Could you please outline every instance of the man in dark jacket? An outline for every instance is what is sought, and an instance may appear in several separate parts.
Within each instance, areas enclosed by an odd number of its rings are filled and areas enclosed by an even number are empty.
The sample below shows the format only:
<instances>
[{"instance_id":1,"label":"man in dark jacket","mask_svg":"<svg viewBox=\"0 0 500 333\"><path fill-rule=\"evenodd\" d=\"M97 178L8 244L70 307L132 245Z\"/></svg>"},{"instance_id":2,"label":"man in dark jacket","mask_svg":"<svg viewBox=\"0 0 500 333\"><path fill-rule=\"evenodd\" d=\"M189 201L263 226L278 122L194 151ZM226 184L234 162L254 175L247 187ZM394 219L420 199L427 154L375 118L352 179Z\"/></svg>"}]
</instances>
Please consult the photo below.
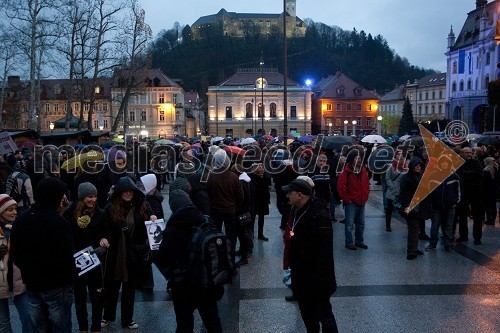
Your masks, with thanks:
<instances>
[{"instance_id":1,"label":"man in dark jacket","mask_svg":"<svg viewBox=\"0 0 500 333\"><path fill-rule=\"evenodd\" d=\"M197 308L208 332L222 332L221 324L218 312L217 302L223 295L223 287L217 287L212 290L206 290L199 287L188 272L191 240L194 228L204 222L205 218L191 201L188 194L181 190L174 190L169 197L169 201L172 214L167 224L160 247L157 263L162 273L168 277L172 290L172 295L177 325L176 332L193 332L193 311Z\"/></svg>"},{"instance_id":2,"label":"man in dark jacket","mask_svg":"<svg viewBox=\"0 0 500 333\"><path fill-rule=\"evenodd\" d=\"M483 217L481 215L482 212L480 198L481 198L480 194L481 190L480 185L482 173L482 168L481 163L477 160L472 158L472 149L467 147L462 150L462 157L465 159L465 163L456 171L463 183L464 191L464 199L459 205L457 211L459 227L459 237L456 242L468 242L468 220L469 212L472 212L473 222L473 236L475 245L481 245Z\"/></svg>"},{"instance_id":3,"label":"man in dark jacket","mask_svg":"<svg viewBox=\"0 0 500 333\"><path fill-rule=\"evenodd\" d=\"M452 168L452 161L448 156L442 155L438 160L434 170L430 175L429 185L438 182L438 185L431 194L432 205L431 230L430 234L431 238L429 244L425 249L427 251L435 249L438 241L438 236L439 228L441 225L442 237L442 242L444 247L447 252L451 252L451 247L452 227L455 214L455 208L462 198L463 192L463 188L460 179ZM449 175L444 181L442 180L445 175Z\"/></svg>"},{"instance_id":4,"label":"man in dark jacket","mask_svg":"<svg viewBox=\"0 0 500 333\"><path fill-rule=\"evenodd\" d=\"M330 298L336 289L336 283L333 253L333 233L329 213L324 203L313 196L311 187L305 180L297 179L282 188L287 194L290 204L293 208L290 216L292 223L289 233L291 240L289 250L293 292L298 301L299 307L307 332L319 332L321 323L323 332L337 332L336 320L332 312Z\"/></svg>"},{"instance_id":5,"label":"man in dark jacket","mask_svg":"<svg viewBox=\"0 0 500 333\"><path fill-rule=\"evenodd\" d=\"M320 154L317 159L315 168L313 172L308 175L313 180L314 184L314 193L315 197L324 201L327 208L329 209L330 205L331 187L331 182L330 175L327 171L327 156L323 154Z\"/></svg>"},{"instance_id":6,"label":"man in dark jacket","mask_svg":"<svg viewBox=\"0 0 500 333\"><path fill-rule=\"evenodd\" d=\"M58 208L67 204L67 186L57 178L50 177L40 181L35 192L36 204L19 216L17 220L13 225L11 236L11 259L20 268L29 299L29 315L33 327L37 327L40 332L71 332L72 326L71 319L72 315L71 310L73 299L73 292L72 287L75 275L74 248L70 224L57 213Z\"/></svg>"}]
</instances>

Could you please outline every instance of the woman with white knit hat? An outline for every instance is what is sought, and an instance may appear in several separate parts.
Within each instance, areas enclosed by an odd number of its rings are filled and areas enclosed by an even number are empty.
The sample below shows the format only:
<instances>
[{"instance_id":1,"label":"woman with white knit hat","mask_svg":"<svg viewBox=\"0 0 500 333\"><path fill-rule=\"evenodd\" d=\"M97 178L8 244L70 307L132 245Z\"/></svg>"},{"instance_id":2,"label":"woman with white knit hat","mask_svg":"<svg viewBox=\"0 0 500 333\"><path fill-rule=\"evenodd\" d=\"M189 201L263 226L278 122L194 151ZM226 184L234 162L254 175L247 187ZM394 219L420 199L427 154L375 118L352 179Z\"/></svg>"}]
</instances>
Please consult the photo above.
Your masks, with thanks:
<instances>
[{"instance_id":1,"label":"woman with white knit hat","mask_svg":"<svg viewBox=\"0 0 500 333\"><path fill-rule=\"evenodd\" d=\"M31 332L29 315L28 310L28 298L25 292L26 288L22 280L20 269L9 260L9 246L10 232L17 215L17 204L15 200L6 194L0 194L0 287L0 332L12 332L12 328L10 323L9 298L13 296L13 302L19 314L22 326L22 333L26 333Z\"/></svg>"}]
</instances>

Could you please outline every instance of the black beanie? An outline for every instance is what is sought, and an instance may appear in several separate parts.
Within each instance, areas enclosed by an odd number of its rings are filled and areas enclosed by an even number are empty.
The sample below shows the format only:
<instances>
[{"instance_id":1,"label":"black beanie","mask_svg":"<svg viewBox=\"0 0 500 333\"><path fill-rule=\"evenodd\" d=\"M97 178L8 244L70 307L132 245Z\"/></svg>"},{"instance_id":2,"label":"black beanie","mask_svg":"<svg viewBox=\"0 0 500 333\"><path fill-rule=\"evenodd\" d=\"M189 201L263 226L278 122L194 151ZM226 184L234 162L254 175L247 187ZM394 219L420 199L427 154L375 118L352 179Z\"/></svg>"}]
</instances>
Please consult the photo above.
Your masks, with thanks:
<instances>
[{"instance_id":1,"label":"black beanie","mask_svg":"<svg viewBox=\"0 0 500 333\"><path fill-rule=\"evenodd\" d=\"M67 194L67 186L64 182L57 178L51 177L47 177L39 182L34 193L35 197L35 201L37 206L49 208L54 209L58 209L60 205L62 199L65 194Z\"/></svg>"}]
</instances>

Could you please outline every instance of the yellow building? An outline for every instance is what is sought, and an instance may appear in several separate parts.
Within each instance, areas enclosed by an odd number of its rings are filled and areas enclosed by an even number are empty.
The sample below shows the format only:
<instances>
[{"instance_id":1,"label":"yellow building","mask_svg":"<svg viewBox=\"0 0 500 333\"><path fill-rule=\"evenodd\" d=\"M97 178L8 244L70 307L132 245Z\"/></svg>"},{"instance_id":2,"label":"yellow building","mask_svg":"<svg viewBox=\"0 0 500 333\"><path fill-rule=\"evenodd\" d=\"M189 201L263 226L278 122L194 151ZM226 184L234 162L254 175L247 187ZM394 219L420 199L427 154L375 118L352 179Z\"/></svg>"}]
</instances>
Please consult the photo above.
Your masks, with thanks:
<instances>
[{"instance_id":1,"label":"yellow building","mask_svg":"<svg viewBox=\"0 0 500 333\"><path fill-rule=\"evenodd\" d=\"M216 86L210 86L207 93L208 99L209 134L217 136L245 137L253 133L257 134L262 127L265 133L282 134L284 117L284 76L274 68L250 68L248 69L240 69L233 75ZM302 86L291 79L287 79L287 113L288 128L290 132L295 131L303 135L311 132L311 92L309 87Z\"/></svg>"}]
</instances>

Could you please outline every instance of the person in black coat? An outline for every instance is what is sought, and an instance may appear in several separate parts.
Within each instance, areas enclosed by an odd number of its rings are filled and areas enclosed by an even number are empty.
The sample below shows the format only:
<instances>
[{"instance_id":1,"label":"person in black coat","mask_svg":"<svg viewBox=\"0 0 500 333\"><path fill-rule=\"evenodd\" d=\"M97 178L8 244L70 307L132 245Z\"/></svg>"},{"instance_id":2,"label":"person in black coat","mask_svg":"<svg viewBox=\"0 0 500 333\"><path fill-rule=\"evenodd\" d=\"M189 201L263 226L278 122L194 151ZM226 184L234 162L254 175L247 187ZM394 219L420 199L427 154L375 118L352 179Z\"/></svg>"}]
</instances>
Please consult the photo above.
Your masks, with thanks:
<instances>
[{"instance_id":1,"label":"person in black coat","mask_svg":"<svg viewBox=\"0 0 500 333\"><path fill-rule=\"evenodd\" d=\"M472 149L468 147L462 148L462 156L465 160L465 163L461 165L457 172L463 182L464 192L464 200L461 201L457 208L457 212L459 228L459 238L455 241L460 242L468 242L468 221L469 213L472 213L473 223L473 236L475 245L481 245L482 229L483 221L481 205L481 183L482 169L483 169L480 162L472 157Z\"/></svg>"},{"instance_id":2,"label":"person in black coat","mask_svg":"<svg viewBox=\"0 0 500 333\"><path fill-rule=\"evenodd\" d=\"M71 332L72 325L71 320L72 315L71 310L73 299L73 285L75 276L74 245L70 224L56 211L67 204L67 185L57 178L49 177L39 182L35 192L36 203L18 217L12 228L10 254L13 263L17 265L21 271L23 280L28 291L30 320L33 326L42 332Z\"/></svg>"},{"instance_id":3,"label":"person in black coat","mask_svg":"<svg viewBox=\"0 0 500 333\"><path fill-rule=\"evenodd\" d=\"M289 231L290 240L289 257L291 269L292 287L294 295L297 299L302 318L308 332L319 332L321 322L323 332L338 332L330 301L330 297L336 290L337 285L335 275L333 251L333 233L329 213L324 203L313 196L311 187L306 180L296 179L282 189L287 194L290 204L293 208L290 217L292 225Z\"/></svg>"},{"instance_id":4,"label":"person in black coat","mask_svg":"<svg viewBox=\"0 0 500 333\"><path fill-rule=\"evenodd\" d=\"M493 157L488 157L484 159L485 167L483 170L481 180L481 199L484 211L486 215L486 220L484 223L488 225L494 225L495 223L497 213L496 208L496 204L498 196L499 182L499 178L498 164Z\"/></svg>"},{"instance_id":5,"label":"person in black coat","mask_svg":"<svg viewBox=\"0 0 500 333\"><path fill-rule=\"evenodd\" d=\"M122 289L121 310L121 320L122 326L132 329L138 328L138 324L133 321L133 315L135 295L135 288L139 286L144 282L146 269L145 261L149 248L147 232L145 224L147 220L156 221L156 217L145 200L145 196L130 177L121 177L114 188L109 202L105 208L108 222L108 232L107 237L109 245L105 276L105 287L107 294L104 306L104 312L101 327L105 327L115 320L119 290Z\"/></svg>"},{"instance_id":6,"label":"person in black coat","mask_svg":"<svg viewBox=\"0 0 500 333\"><path fill-rule=\"evenodd\" d=\"M422 224L424 225L426 219L430 218L431 214L431 203L429 198L422 200L416 207L411 210L409 208L411 202L415 194L424 172L424 163L417 157L413 157L410 161L408 167L408 172L402 176L401 175L399 201L400 201L402 207L401 214L406 220L408 228L407 245L407 260L413 260L424 253L418 249L419 231Z\"/></svg>"},{"instance_id":7,"label":"person in black coat","mask_svg":"<svg viewBox=\"0 0 500 333\"><path fill-rule=\"evenodd\" d=\"M69 221L73 232L73 236L76 252L91 246L94 250L100 247L105 248L109 247L109 243L105 237L106 225L106 216L103 209L100 209L97 204L97 188L92 184L88 182L83 182L78 187L78 200L73 202L62 215ZM101 265L76 279L74 288L75 308L79 329L82 332L87 332L89 328L88 324L87 301L87 288L89 295L92 309L91 324L91 332L99 332L101 329L102 309L102 294L103 283L102 279L103 271L103 266ZM100 259L105 265L105 256L101 256Z\"/></svg>"},{"instance_id":8,"label":"person in black coat","mask_svg":"<svg viewBox=\"0 0 500 333\"><path fill-rule=\"evenodd\" d=\"M270 179L264 171L262 164L259 164L253 173L249 175L255 188L255 193L258 194L254 196L254 216L258 216L258 240L268 241L268 238L264 236L264 228L265 216L269 215L270 193L269 187L270 185ZM252 227L252 235L254 232L254 226L255 218Z\"/></svg>"},{"instance_id":9,"label":"person in black coat","mask_svg":"<svg viewBox=\"0 0 500 333\"><path fill-rule=\"evenodd\" d=\"M172 214L163 233L163 240L160 246L157 262L159 269L169 280L172 291L172 295L177 325L176 332L193 332L194 326L193 311L198 309L204 325L209 333L215 333L222 332L221 322L218 313L217 301L222 298L224 290L222 286L211 289L204 289L192 277L189 273L190 247L194 228L202 224L206 220L201 212L191 201L187 193L181 190L174 190L169 197L169 201Z\"/></svg>"}]
</instances>

